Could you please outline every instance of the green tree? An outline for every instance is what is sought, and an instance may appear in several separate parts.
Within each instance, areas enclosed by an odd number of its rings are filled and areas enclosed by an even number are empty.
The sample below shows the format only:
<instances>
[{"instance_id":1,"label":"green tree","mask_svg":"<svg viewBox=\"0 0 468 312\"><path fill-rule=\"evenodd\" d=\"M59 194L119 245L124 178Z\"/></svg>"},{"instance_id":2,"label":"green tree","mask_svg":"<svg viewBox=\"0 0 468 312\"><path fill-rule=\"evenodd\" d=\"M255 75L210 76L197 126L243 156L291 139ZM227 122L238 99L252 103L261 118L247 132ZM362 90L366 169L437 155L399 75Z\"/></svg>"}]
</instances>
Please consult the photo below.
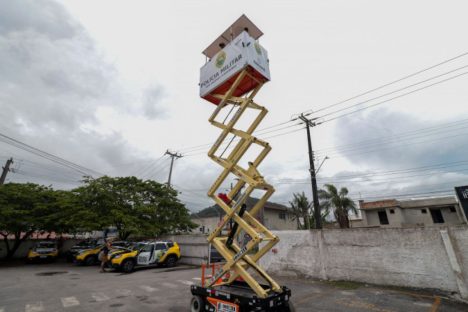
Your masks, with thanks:
<instances>
[{"instance_id":1,"label":"green tree","mask_svg":"<svg viewBox=\"0 0 468 312\"><path fill-rule=\"evenodd\" d=\"M52 231L59 232L68 228L62 220L66 220L67 217L61 209L61 205L58 198L65 195L58 193L50 188L31 183L22 184L14 183L9 183L0 186L0 235L3 239L7 250L6 259L11 258L22 243L32 235L35 231ZM9 238L12 238L12 244Z\"/></svg>"},{"instance_id":2,"label":"green tree","mask_svg":"<svg viewBox=\"0 0 468 312\"><path fill-rule=\"evenodd\" d=\"M104 229L110 226L115 226L119 234L119 238L125 240L131 235L156 236L172 232L187 231L197 226L190 221L188 210L178 201L176 191L157 182L149 180L144 181L134 177L109 177L105 176L97 179L85 178L85 185L72 191L77 196L79 205L84 209L80 209L81 213L76 221L83 230Z\"/></svg>"},{"instance_id":3,"label":"green tree","mask_svg":"<svg viewBox=\"0 0 468 312\"><path fill-rule=\"evenodd\" d=\"M331 222L329 220L330 211L327 209L323 207L321 207L321 212L320 210L321 216L321 224L324 225ZM310 222L311 228L316 228L315 216L312 206L311 208L309 222Z\"/></svg>"},{"instance_id":4,"label":"green tree","mask_svg":"<svg viewBox=\"0 0 468 312\"><path fill-rule=\"evenodd\" d=\"M321 207L328 210L332 209L335 217L341 229L342 228L349 228L349 219L348 214L350 210L356 214L357 214L356 206L353 200L347 196L349 192L347 188L343 187L338 191L334 185L328 184L324 184L325 190L322 189L318 191L318 195L321 201Z\"/></svg>"},{"instance_id":5,"label":"green tree","mask_svg":"<svg viewBox=\"0 0 468 312\"><path fill-rule=\"evenodd\" d=\"M311 206L309 202L307 197L305 196L304 192L300 193L294 193L293 196L293 200L289 202L297 223L298 229L310 229L310 208ZM301 217L304 221L304 225L303 227L300 223L300 219Z\"/></svg>"},{"instance_id":6,"label":"green tree","mask_svg":"<svg viewBox=\"0 0 468 312\"><path fill-rule=\"evenodd\" d=\"M295 219L296 219L298 229L306 229L315 228L315 218L312 207L313 205L309 201L304 192L300 193L293 193L293 199L290 203L291 209ZM328 222L327 218L329 214L329 209L321 209L321 216L322 224ZM301 225L300 218L304 219L304 225Z\"/></svg>"}]
</instances>

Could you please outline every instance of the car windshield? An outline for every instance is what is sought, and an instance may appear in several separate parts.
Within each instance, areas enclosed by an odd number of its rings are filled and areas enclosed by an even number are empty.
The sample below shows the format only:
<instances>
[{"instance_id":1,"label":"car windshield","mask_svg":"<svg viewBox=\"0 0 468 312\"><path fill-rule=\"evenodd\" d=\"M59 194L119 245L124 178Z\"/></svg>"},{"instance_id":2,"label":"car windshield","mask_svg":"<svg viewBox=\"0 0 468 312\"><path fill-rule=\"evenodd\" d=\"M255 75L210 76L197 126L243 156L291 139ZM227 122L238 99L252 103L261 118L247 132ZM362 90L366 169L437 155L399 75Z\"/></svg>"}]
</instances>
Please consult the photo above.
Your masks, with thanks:
<instances>
[{"instance_id":1,"label":"car windshield","mask_svg":"<svg viewBox=\"0 0 468 312\"><path fill-rule=\"evenodd\" d=\"M146 244L141 250L141 252L151 252L153 247L154 246L150 244Z\"/></svg>"},{"instance_id":2,"label":"car windshield","mask_svg":"<svg viewBox=\"0 0 468 312\"><path fill-rule=\"evenodd\" d=\"M134 245L133 243L132 250L136 250L139 251L143 249L147 244L141 243L135 243Z\"/></svg>"},{"instance_id":3,"label":"car windshield","mask_svg":"<svg viewBox=\"0 0 468 312\"><path fill-rule=\"evenodd\" d=\"M55 248L55 243L51 242L41 242L36 245L36 248Z\"/></svg>"}]
</instances>

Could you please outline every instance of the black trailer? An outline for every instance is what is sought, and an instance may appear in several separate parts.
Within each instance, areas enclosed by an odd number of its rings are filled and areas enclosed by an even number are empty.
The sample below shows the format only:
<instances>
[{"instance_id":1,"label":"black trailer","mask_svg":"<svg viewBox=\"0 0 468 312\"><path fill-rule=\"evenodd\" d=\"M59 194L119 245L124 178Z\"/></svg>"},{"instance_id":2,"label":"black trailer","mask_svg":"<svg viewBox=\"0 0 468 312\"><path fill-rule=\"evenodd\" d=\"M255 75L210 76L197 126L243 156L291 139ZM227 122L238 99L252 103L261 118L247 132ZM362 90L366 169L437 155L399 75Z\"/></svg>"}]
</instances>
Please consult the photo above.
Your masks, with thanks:
<instances>
[{"instance_id":1,"label":"black trailer","mask_svg":"<svg viewBox=\"0 0 468 312\"><path fill-rule=\"evenodd\" d=\"M221 285L210 287L204 287L197 285L191 285L191 292L193 296L191 300L191 312L281 312L295 312L290 301L291 292L289 288L282 286L282 293L270 291L267 298L259 298L251 288L244 282L236 281L229 285ZM265 285L261 285L265 289L269 288Z\"/></svg>"}]
</instances>

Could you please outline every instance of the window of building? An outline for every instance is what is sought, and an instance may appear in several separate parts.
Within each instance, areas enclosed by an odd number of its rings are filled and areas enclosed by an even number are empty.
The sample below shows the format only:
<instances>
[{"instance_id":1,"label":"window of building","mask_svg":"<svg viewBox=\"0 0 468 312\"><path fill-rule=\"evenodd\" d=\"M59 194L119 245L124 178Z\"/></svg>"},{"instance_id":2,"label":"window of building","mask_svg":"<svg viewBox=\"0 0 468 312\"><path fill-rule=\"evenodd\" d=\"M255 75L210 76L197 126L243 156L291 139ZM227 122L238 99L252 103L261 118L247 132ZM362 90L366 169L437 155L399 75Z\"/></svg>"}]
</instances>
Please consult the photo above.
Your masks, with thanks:
<instances>
[{"instance_id":1,"label":"window of building","mask_svg":"<svg viewBox=\"0 0 468 312\"><path fill-rule=\"evenodd\" d=\"M393 209L388 210L390 211L390 214L394 214L395 212L395 210Z\"/></svg>"},{"instance_id":2,"label":"window of building","mask_svg":"<svg viewBox=\"0 0 468 312\"><path fill-rule=\"evenodd\" d=\"M425 209L421 209L421 213L426 214L427 212L427 210Z\"/></svg>"},{"instance_id":3,"label":"window of building","mask_svg":"<svg viewBox=\"0 0 468 312\"><path fill-rule=\"evenodd\" d=\"M453 206L451 207L450 208L450 212L456 213L454 212L456 212L456 208Z\"/></svg>"},{"instance_id":4,"label":"window of building","mask_svg":"<svg viewBox=\"0 0 468 312\"><path fill-rule=\"evenodd\" d=\"M378 215L379 219L381 225L385 225L389 224L389 223L386 211L378 211Z\"/></svg>"},{"instance_id":5,"label":"window of building","mask_svg":"<svg viewBox=\"0 0 468 312\"><path fill-rule=\"evenodd\" d=\"M279 219L285 220L286 218L286 213L284 212L280 212L279 215Z\"/></svg>"},{"instance_id":6,"label":"window of building","mask_svg":"<svg viewBox=\"0 0 468 312\"><path fill-rule=\"evenodd\" d=\"M444 219L440 209L430 209L431 215L434 223L444 223Z\"/></svg>"}]
</instances>

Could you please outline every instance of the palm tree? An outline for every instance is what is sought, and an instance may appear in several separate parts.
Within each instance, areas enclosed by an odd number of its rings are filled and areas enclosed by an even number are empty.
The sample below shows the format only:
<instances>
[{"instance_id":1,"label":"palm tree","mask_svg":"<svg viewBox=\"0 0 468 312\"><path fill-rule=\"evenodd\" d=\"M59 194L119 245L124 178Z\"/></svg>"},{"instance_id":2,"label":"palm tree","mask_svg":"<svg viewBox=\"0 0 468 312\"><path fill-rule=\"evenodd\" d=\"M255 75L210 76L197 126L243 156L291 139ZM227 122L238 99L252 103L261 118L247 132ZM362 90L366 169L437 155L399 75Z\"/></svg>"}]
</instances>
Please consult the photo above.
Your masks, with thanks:
<instances>
[{"instance_id":1,"label":"palm tree","mask_svg":"<svg viewBox=\"0 0 468 312\"><path fill-rule=\"evenodd\" d=\"M300 218L303 218L304 222L304 229L310 229L310 217L309 210L311 205L310 204L307 198L304 193L304 192L300 193L293 193L293 197L294 197L292 201L290 201L291 208L297 222L297 226L300 230L302 227L300 223Z\"/></svg>"},{"instance_id":2,"label":"palm tree","mask_svg":"<svg viewBox=\"0 0 468 312\"><path fill-rule=\"evenodd\" d=\"M356 206L353 200L347 196L349 192L346 187L342 187L339 192L335 186L330 184L325 184L324 186L326 190L322 189L318 191L318 195L321 201L321 207L324 209L333 209L334 214L340 228L349 228L349 222L348 213L350 210L356 214L357 214Z\"/></svg>"},{"instance_id":3,"label":"palm tree","mask_svg":"<svg viewBox=\"0 0 468 312\"><path fill-rule=\"evenodd\" d=\"M326 208L322 206L321 209L320 214L321 212L321 224L324 225L330 222L328 217L330 213L330 211ZM310 222L311 228L316 228L315 215L313 210L311 210L310 217Z\"/></svg>"}]
</instances>

